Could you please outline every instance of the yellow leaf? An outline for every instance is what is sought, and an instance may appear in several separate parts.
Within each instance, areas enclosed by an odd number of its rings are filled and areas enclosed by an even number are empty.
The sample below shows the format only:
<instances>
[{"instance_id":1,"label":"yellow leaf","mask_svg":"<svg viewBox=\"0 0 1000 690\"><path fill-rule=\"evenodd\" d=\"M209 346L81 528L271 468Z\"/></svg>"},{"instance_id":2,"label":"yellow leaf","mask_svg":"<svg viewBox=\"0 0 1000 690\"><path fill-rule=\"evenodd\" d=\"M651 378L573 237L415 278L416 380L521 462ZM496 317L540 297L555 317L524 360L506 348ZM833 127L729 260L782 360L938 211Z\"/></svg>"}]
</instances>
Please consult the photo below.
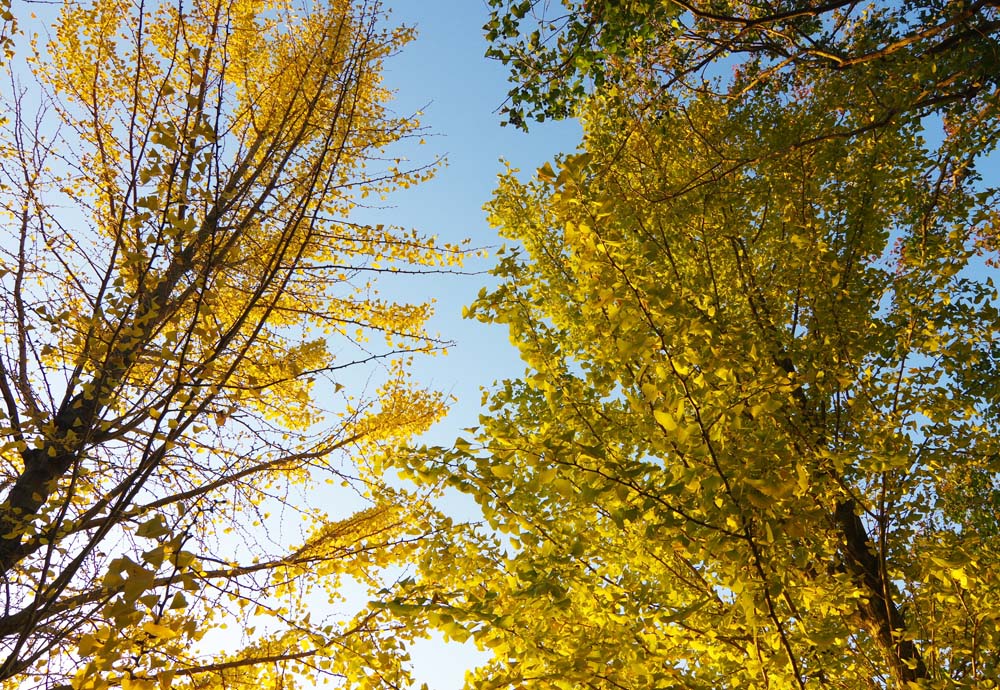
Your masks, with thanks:
<instances>
[{"instance_id":1,"label":"yellow leaf","mask_svg":"<svg viewBox=\"0 0 1000 690\"><path fill-rule=\"evenodd\" d=\"M151 635L164 639L170 639L177 636L178 633L171 628L163 625L152 622L144 622L141 627L142 630Z\"/></svg>"},{"instance_id":2,"label":"yellow leaf","mask_svg":"<svg viewBox=\"0 0 1000 690\"><path fill-rule=\"evenodd\" d=\"M509 465L494 465L490 467L491 473L495 476L502 479L510 479L515 473L515 468Z\"/></svg>"},{"instance_id":3,"label":"yellow leaf","mask_svg":"<svg viewBox=\"0 0 1000 690\"><path fill-rule=\"evenodd\" d=\"M653 414L656 421L665 429L670 432L675 431L678 427L677 420L669 413L663 410L654 410Z\"/></svg>"}]
</instances>

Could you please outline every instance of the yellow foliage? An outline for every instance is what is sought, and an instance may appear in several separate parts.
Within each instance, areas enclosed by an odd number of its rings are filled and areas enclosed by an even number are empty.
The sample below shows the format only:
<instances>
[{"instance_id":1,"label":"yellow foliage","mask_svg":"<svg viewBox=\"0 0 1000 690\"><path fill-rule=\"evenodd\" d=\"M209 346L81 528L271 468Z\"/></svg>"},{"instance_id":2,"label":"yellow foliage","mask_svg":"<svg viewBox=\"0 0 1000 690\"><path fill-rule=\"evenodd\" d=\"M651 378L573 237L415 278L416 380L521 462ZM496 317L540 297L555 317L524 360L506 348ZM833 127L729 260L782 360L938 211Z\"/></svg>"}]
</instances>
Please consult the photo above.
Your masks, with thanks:
<instances>
[{"instance_id":1,"label":"yellow foliage","mask_svg":"<svg viewBox=\"0 0 1000 690\"><path fill-rule=\"evenodd\" d=\"M431 305L392 303L377 297L380 274L456 265L465 250L399 227L356 223L349 215L362 198L390 193L428 178L434 167L401 168L390 147L418 131L418 121L392 114L381 78L381 61L411 39L411 30L388 26L377 4L344 0L200 0L140 3L129 0L66 1L55 14L20 25L35 35L10 70L24 74L46 105L36 121L22 95L4 95L12 119L0 125L0 170L23 183L0 186L0 213L14 240L0 242L0 311L9 348L0 353L3 418L0 511L0 567L7 581L0 636L10 656L0 661L0 681L29 688L28 665L45 658L45 684L129 688L226 686L230 677L267 685L288 673L308 681L334 672L366 684L379 675L403 679L402 654L374 617L352 622L310 620L309 596L335 597L340 576L371 583L424 532L426 506L382 485L379 468L382 449L419 433L443 414L444 398L409 381L404 368L414 355L440 350L441 342L425 329ZM326 480L353 489L332 496L362 511L346 522L312 506L312 491ZM217 654L200 639L227 626L248 630L242 642ZM252 634L254 609L271 627ZM344 384L368 376L373 393Z\"/></svg>"}]
</instances>

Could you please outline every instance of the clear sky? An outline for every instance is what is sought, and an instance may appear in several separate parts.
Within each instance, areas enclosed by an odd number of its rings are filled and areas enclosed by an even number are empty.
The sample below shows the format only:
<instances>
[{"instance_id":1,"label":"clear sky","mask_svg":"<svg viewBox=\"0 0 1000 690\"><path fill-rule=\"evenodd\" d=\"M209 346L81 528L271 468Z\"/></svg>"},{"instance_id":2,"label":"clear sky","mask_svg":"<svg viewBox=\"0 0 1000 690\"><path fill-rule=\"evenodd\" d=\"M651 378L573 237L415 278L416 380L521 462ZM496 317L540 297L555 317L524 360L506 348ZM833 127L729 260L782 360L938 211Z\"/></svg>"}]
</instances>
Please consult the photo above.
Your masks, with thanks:
<instances>
[{"instance_id":1,"label":"clear sky","mask_svg":"<svg viewBox=\"0 0 1000 690\"><path fill-rule=\"evenodd\" d=\"M401 113L424 110L423 121L430 133L422 155L426 161L443 153L449 162L434 179L391 198L392 207L381 212L383 221L410 226L455 242L468 237L474 246L495 246L499 240L486 223L482 205L490 199L504 157L527 174L559 152L575 150L581 135L576 122L553 123L532 128L530 135L501 125L496 110L503 102L507 89L505 67L482 56L486 47L481 28L489 14L483 0L387 0L393 22L417 27L419 37L386 63L386 83L397 92L397 107ZM428 294L439 300L434 326L444 338L458 342L446 358L436 358L419 364L417 375L439 389L453 392L460 400L450 422L432 435L441 441L454 436L458 428L476 423L480 387L500 377L519 376L523 372L504 330L461 319L461 308L471 302L490 276L411 278L405 288L415 296ZM467 270L484 270L493 265L493 258L468 264Z\"/></svg>"},{"instance_id":2,"label":"clear sky","mask_svg":"<svg viewBox=\"0 0 1000 690\"><path fill-rule=\"evenodd\" d=\"M482 207L490 197L504 158L527 174L558 153L576 149L581 130L575 121L534 126L530 134L500 126L496 111L507 93L506 68L483 57L486 46L481 28L489 13L484 0L386 0L393 23L417 27L418 38L386 63L385 83L397 92L396 108L400 114L424 110L423 123L430 129L427 144L412 162L425 162L446 154L448 163L433 180L392 197L389 207L378 212L378 222L410 226L452 242L469 238L474 246L495 246L498 242L495 232L487 225ZM523 368L503 329L461 319L461 311L490 279L486 274L463 277L445 276L406 278L403 287L411 300L429 296L438 300L434 329L457 344L446 356L418 361L415 371L418 380L458 397L449 417L428 435L429 442L448 444L466 427L477 424L481 388L498 379L521 376ZM464 671L476 662L473 647L430 642L414 649L414 666L419 681L427 682L433 690L456 690L462 687ZM469 264L467 270L487 270L494 263L491 258ZM450 508L462 513L462 505Z\"/></svg>"}]
</instances>

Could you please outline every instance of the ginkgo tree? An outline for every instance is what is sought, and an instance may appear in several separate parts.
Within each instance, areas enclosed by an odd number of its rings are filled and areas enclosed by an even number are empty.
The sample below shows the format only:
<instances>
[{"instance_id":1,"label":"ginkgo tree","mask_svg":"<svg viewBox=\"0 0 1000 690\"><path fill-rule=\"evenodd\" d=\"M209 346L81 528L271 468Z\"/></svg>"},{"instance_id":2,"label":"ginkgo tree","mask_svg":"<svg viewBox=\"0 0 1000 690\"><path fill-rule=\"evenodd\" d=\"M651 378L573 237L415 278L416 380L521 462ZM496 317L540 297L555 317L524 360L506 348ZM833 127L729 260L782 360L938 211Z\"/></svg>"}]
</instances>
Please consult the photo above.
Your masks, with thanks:
<instances>
[{"instance_id":1,"label":"ginkgo tree","mask_svg":"<svg viewBox=\"0 0 1000 690\"><path fill-rule=\"evenodd\" d=\"M406 685L402 641L408 634L376 611L327 617L309 606L335 600L342 582L376 586L378 574L428 530L422 501L392 492L366 462L383 444L408 438L442 415L444 400L410 382L405 367L413 355L438 351L445 344L424 329L431 306L381 300L374 281L404 267L408 273L447 271L464 251L405 229L350 221L352 209L428 177L434 166L406 168L391 146L420 132L416 117L393 114L380 79L381 62L411 38L409 29L389 28L377 1L195 0L184 2L95 0L37 8L41 18L15 5L20 36L5 15L5 48L11 48L0 140L0 316L3 332L0 360L0 684L4 687L145 688L278 687L325 682L365 688ZM308 493L323 482L350 485L349 494L326 494L343 505L329 514Z\"/></svg>"},{"instance_id":2,"label":"ginkgo tree","mask_svg":"<svg viewBox=\"0 0 1000 690\"><path fill-rule=\"evenodd\" d=\"M505 325L527 368L523 379L500 382L489 392L479 428L450 448L421 448L398 458L401 469L419 482L446 482L476 498L489 528L437 540L424 553L420 576L406 583L392 603L398 614L425 616L455 639L471 638L494 656L468 679L474 688L992 688L1000 682L1000 390L998 386L997 191L976 171L1000 132L995 81L981 80L968 97L916 103L910 87L934 72L933 53L841 69L815 65L809 50L773 70L783 40L811 46L809 33L835 29L842 45L864 53L907 20L929 22L942 7L981 28L974 50L996 45L996 16L978 3L899 4L906 17L855 3L832 3L817 22L733 32L733 40L747 40L717 77L681 70L663 75L607 55L616 76L577 96L585 136L580 150L543 167L529 180L508 169L489 207L492 223L513 242L495 270L499 282L469 308L474 318ZM751 17L806 3L690 3L672 14L681 27L733 11ZM676 60L689 35L638 33L635 45ZM599 18L641 7L671 8L671 3L584 3ZM550 93L521 93L545 115ZM961 53L947 37L958 21L932 35Z\"/></svg>"}]
</instances>

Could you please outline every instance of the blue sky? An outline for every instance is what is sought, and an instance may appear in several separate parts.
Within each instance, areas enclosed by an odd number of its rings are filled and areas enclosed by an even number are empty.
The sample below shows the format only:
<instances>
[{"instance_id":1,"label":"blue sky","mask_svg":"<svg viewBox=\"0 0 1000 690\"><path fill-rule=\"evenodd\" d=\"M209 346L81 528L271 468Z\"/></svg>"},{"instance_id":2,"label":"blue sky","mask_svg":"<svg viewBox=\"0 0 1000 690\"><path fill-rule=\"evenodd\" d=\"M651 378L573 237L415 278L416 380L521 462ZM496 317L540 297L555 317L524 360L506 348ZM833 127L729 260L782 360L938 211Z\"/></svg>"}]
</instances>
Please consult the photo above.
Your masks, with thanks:
<instances>
[{"instance_id":1,"label":"blue sky","mask_svg":"<svg viewBox=\"0 0 1000 690\"><path fill-rule=\"evenodd\" d=\"M473 246L485 247L498 245L496 233L487 225L482 205L490 198L504 158L527 175L557 153L576 149L581 131L576 122L550 123L533 127L530 135L501 125L496 111L508 90L505 67L483 57L486 46L481 29L489 13L483 0L387 0L393 23L417 27L418 38L385 64L386 85L397 92L395 107L401 115L424 110L423 122L428 128L427 144L411 158L413 163L424 163L446 154L448 163L431 181L391 197L389 207L371 213L381 222L413 227L454 243L469 237ZM404 278L406 284L390 286L393 294L401 287L406 298L418 300L426 296L438 300L432 329L456 343L447 356L418 360L413 374L424 384L450 393L458 399L447 419L426 436L429 442L448 444L466 427L477 424L481 388L500 378L521 376L523 369L504 329L460 318L462 309L490 279L487 275ZM414 649L414 666L419 681L427 682L433 690L457 690L462 687L464 671L476 662L473 647L429 642ZM468 263L467 270L482 271L492 266L493 258ZM453 511L461 513L464 507L453 504Z\"/></svg>"},{"instance_id":2,"label":"blue sky","mask_svg":"<svg viewBox=\"0 0 1000 690\"><path fill-rule=\"evenodd\" d=\"M380 211L380 222L410 226L452 242L469 238L473 246L497 246L496 233L487 225L482 206L490 198L504 157L527 174L559 152L575 150L581 135L576 122L551 123L533 128L530 134L502 127L495 111L503 102L507 89L505 67L483 57L486 46L481 29L489 13L483 0L388 0L392 22L416 26L419 37L386 63L386 84L397 92L396 106L401 114L423 109L423 121L429 130L419 163L446 154L448 163L433 180L391 197L392 207ZM431 435L442 442L455 436L460 427L476 424L481 387L501 377L519 376L523 371L504 330L461 319L461 310L490 279L486 275L462 277L438 276L410 279L405 286L412 299L428 294L438 300L437 315L432 327L457 344L447 355L419 363L416 374L421 380L460 399L448 422ZM494 259L471 262L465 268L474 271L488 270Z\"/></svg>"}]
</instances>

